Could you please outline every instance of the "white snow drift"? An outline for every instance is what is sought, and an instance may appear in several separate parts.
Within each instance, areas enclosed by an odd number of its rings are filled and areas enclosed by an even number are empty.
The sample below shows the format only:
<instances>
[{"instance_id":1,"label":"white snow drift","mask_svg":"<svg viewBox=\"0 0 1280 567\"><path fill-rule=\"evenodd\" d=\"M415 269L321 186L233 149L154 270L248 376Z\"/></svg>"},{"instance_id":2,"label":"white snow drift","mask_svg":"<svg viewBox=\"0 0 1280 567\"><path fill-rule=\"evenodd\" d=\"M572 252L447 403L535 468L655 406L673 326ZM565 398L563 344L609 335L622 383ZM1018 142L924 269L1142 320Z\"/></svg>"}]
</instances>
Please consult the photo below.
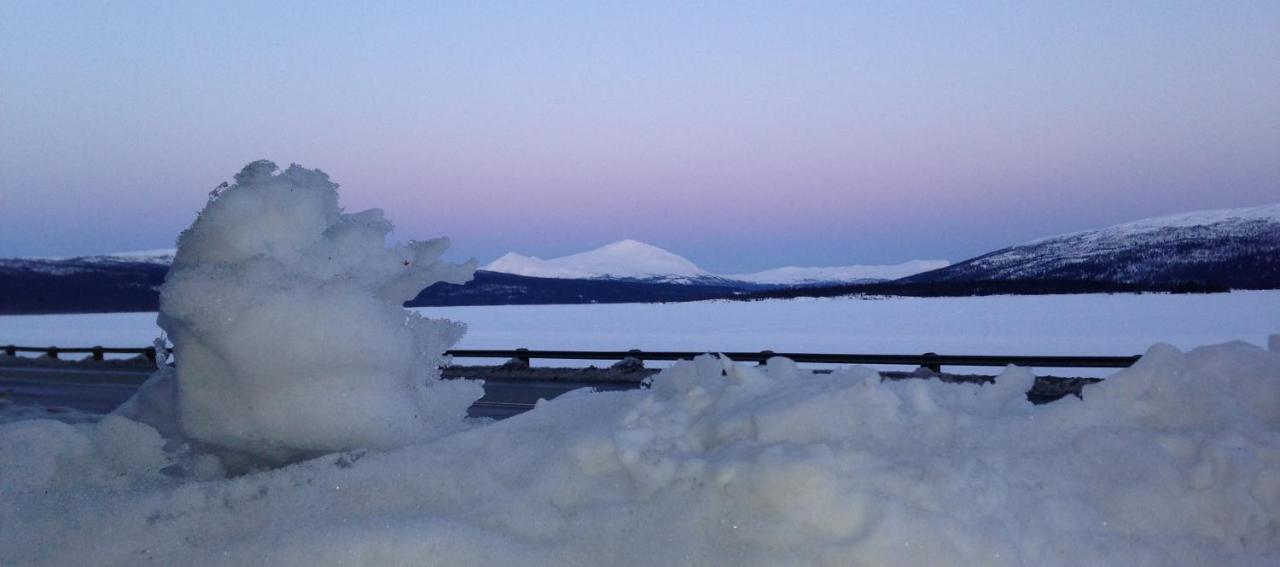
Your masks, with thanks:
<instances>
[{"instance_id":1,"label":"white snow drift","mask_svg":"<svg viewBox=\"0 0 1280 567\"><path fill-rule=\"evenodd\" d=\"M88 426L36 420L0 426L0 564L161 564L824 565L1274 565L1280 558L1280 336L1269 351L1239 342L1181 352L1169 346L1152 347L1138 365L1085 390L1083 400L1071 398L1038 408L1025 402L1030 373L1011 367L988 386L945 384L930 380L884 382L870 369L850 368L826 375L808 373L779 358L763 369L706 358L678 365L656 377L651 390L567 395L516 418L388 452L344 451L280 469L198 482L166 475L172 458L153 429L116 416Z\"/></svg>"}]
</instances>

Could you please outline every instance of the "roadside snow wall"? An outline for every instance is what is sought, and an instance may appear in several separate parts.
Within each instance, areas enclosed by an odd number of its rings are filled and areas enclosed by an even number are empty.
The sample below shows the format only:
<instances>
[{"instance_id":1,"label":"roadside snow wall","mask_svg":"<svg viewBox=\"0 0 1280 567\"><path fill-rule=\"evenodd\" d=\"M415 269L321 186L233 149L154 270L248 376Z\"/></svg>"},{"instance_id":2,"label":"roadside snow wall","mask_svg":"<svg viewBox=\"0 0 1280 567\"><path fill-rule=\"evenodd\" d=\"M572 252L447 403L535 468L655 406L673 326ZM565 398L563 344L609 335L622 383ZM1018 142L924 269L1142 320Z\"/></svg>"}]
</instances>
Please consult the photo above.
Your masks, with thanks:
<instances>
[{"instance_id":1,"label":"roadside snow wall","mask_svg":"<svg viewBox=\"0 0 1280 567\"><path fill-rule=\"evenodd\" d=\"M818 565L1278 565L1280 556L1280 340L1269 350L1237 342L1182 352L1168 346L1154 346L1136 366L1085 389L1083 397L1032 407L1024 398L1033 377L1024 369L1010 368L988 386L916 380L882 382L874 371L857 367L816 375L776 358L765 369L705 358L675 365L654 378L652 390L567 394L518 417L389 452L341 452L279 469L199 482L165 477L159 435L119 417L91 426L32 420L0 426L0 564L84 565L155 564L244 565Z\"/></svg>"},{"instance_id":2,"label":"roadside snow wall","mask_svg":"<svg viewBox=\"0 0 1280 567\"><path fill-rule=\"evenodd\" d=\"M337 186L323 172L294 165L281 172L268 160L246 165L230 186L215 191L193 225L179 237L177 254L161 291L159 323L175 346L176 376L161 371L136 399L117 412L156 427L169 438L181 437L222 455L240 455L240 462L280 463L345 449L396 447L458 428L470 403L482 394L479 384L440 381L438 371L444 351L462 336L464 325L427 319L403 309L401 304L435 281L466 282L475 266L438 262L449 241L440 239L387 248L385 240L392 227L379 209L344 215L338 204Z\"/></svg>"}]
</instances>

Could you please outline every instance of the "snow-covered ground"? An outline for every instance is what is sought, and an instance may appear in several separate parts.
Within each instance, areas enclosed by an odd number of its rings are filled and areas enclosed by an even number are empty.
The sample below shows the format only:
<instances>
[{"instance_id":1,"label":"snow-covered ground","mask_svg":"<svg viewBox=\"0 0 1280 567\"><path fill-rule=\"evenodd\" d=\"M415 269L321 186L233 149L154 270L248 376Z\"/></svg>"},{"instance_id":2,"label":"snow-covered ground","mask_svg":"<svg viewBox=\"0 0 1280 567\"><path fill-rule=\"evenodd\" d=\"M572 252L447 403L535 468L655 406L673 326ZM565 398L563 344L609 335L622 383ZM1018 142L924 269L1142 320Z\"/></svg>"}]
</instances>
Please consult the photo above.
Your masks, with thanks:
<instances>
[{"instance_id":1,"label":"snow-covered ground","mask_svg":"<svg viewBox=\"0 0 1280 567\"><path fill-rule=\"evenodd\" d=\"M469 328L457 348L625 349L668 350L891 353L1113 355L1137 354L1156 342L1186 348L1235 340L1263 344L1270 333L1280 330L1280 291L1250 291L1225 294L1195 295L1142 294L1034 296L999 296L968 298L808 299L743 302L718 301L687 303L453 307L416 309L425 315L463 321ZM0 317L0 344L83 346L148 346L158 333L154 313Z\"/></svg>"},{"instance_id":2,"label":"snow-covered ground","mask_svg":"<svg viewBox=\"0 0 1280 567\"><path fill-rule=\"evenodd\" d=\"M0 564L71 565L173 564L372 565L1276 565L1280 557L1280 345L1278 336L1268 350L1239 343L1181 352L1171 347L1154 348L1137 366L1085 390L1085 397L1034 408L1023 397L1031 376L1013 368L985 387L918 380L885 383L865 368L814 376L780 363L762 369L705 359L659 374L651 391L567 395L515 418L393 450L337 452L285 467L225 478L215 462L167 447L156 430L118 415L94 424L24 421L0 425Z\"/></svg>"},{"instance_id":3,"label":"snow-covered ground","mask_svg":"<svg viewBox=\"0 0 1280 567\"><path fill-rule=\"evenodd\" d=\"M1245 340L1261 345L1280 324L1280 290L1209 295L1105 295L999 296L970 298L806 299L751 302L718 301L665 304L457 307L419 309L423 314L466 322L470 330L457 347L675 350L812 352L994 354L1056 354L1109 355L1138 354L1156 341L1185 348L1232 340Z\"/></svg>"}]
</instances>

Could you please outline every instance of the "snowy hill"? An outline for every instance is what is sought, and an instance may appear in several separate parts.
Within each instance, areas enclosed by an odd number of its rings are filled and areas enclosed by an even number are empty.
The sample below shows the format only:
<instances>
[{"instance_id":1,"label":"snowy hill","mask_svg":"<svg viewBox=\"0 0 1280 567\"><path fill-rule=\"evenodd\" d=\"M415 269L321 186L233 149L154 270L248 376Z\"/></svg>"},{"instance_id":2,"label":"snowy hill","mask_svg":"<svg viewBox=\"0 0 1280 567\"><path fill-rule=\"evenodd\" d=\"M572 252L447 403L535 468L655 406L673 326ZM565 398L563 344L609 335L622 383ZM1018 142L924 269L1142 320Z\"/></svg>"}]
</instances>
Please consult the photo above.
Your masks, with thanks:
<instances>
[{"instance_id":1,"label":"snowy hill","mask_svg":"<svg viewBox=\"0 0 1280 567\"><path fill-rule=\"evenodd\" d=\"M907 278L907 282L949 282L1035 280L1059 280L1154 284L1201 283L1234 287L1280 287L1280 203L1256 207L1199 211L1140 220L1100 229L1058 235L999 250L938 270Z\"/></svg>"},{"instance_id":2,"label":"snowy hill","mask_svg":"<svg viewBox=\"0 0 1280 567\"><path fill-rule=\"evenodd\" d=\"M546 260L535 257L509 253L480 268L485 270L533 277L583 279L603 278L622 279L655 279L672 280L707 277L711 275L683 257L651 245L629 239L617 242L586 252Z\"/></svg>"},{"instance_id":3,"label":"snowy hill","mask_svg":"<svg viewBox=\"0 0 1280 567\"><path fill-rule=\"evenodd\" d=\"M158 288L163 281L172 260L172 250L65 258L0 258L0 310L0 314L33 313L71 313L153 311L158 304Z\"/></svg>"},{"instance_id":4,"label":"snowy hill","mask_svg":"<svg viewBox=\"0 0 1280 567\"><path fill-rule=\"evenodd\" d=\"M583 279L617 279L717 285L751 284L771 286L782 285L811 285L892 280L947 266L949 262L936 260L917 260L889 266L862 265L835 267L784 267L750 274L718 275L710 273L683 257L658 247L633 240L623 240L586 252L547 260L510 252L480 269L488 271L542 278Z\"/></svg>"},{"instance_id":5,"label":"snowy hill","mask_svg":"<svg viewBox=\"0 0 1280 567\"><path fill-rule=\"evenodd\" d=\"M82 257L76 258L84 261L114 263L124 262L147 263L167 266L172 262L177 249L170 248L168 249L161 249L115 253L106 255Z\"/></svg>"},{"instance_id":6,"label":"snowy hill","mask_svg":"<svg viewBox=\"0 0 1280 567\"><path fill-rule=\"evenodd\" d=\"M920 273L946 267L951 264L944 260L914 260L894 265L859 265L839 267L785 267L747 274L724 275L728 279L760 284L779 285L813 285L835 283L856 283L894 280Z\"/></svg>"}]
</instances>

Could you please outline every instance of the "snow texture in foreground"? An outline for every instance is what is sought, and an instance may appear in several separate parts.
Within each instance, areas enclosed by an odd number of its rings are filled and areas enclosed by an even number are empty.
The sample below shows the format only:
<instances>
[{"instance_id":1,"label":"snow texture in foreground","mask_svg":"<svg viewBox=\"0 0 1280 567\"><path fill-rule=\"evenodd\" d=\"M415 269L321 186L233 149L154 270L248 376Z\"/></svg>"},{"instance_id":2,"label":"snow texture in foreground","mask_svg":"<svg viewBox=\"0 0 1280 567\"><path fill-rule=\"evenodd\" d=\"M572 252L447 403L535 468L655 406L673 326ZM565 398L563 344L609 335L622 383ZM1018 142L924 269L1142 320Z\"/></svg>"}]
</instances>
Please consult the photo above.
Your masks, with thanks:
<instances>
[{"instance_id":1,"label":"snow texture in foreground","mask_svg":"<svg viewBox=\"0 0 1280 567\"><path fill-rule=\"evenodd\" d=\"M469 279L475 264L453 265L436 261L449 244L443 238L387 248L384 240L393 227L379 209L344 215L338 204L337 186L323 173L294 165L280 173L272 162L260 161L244 167L231 186L215 192L193 225L181 235L173 264L162 289L158 322L174 344L178 369L158 372L119 413L154 426L170 440L191 440L207 451L245 456L249 461L278 463L354 447L391 449L461 425L467 406L482 394L479 385L461 382L441 383L438 376L443 351L458 340L465 329L461 324L427 319L404 310L401 304L437 280L460 283Z\"/></svg>"},{"instance_id":2,"label":"snow texture in foreground","mask_svg":"<svg viewBox=\"0 0 1280 567\"><path fill-rule=\"evenodd\" d=\"M221 479L215 467L191 467L204 481L172 475L173 457L152 428L115 415L93 425L34 420L0 425L0 564L235 564L650 565L1275 565L1280 559L1280 340L1277 335L1266 350L1241 342L1181 351L1166 345L1153 346L1137 365L1085 390L1084 398L1031 407L1023 396L1033 378L1025 369L1009 368L990 386L946 384L931 380L885 381L860 366L817 376L776 358L765 369L707 358L679 364L656 377L650 390L569 394L521 416L396 450L334 453L280 469Z\"/></svg>"}]
</instances>

